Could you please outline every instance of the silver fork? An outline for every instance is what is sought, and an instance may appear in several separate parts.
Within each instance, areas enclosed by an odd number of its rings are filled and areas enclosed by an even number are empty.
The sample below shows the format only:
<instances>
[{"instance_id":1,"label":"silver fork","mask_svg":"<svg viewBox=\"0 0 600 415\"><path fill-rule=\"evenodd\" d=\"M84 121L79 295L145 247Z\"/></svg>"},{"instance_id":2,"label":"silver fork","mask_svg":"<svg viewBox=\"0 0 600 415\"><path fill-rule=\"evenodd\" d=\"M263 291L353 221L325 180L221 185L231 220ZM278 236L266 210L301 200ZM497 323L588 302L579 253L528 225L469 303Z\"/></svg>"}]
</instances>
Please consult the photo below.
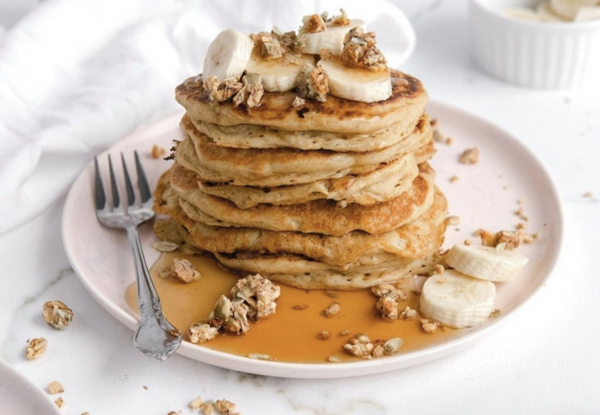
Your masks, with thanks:
<instances>
[{"instance_id":1,"label":"silver fork","mask_svg":"<svg viewBox=\"0 0 600 415\"><path fill-rule=\"evenodd\" d=\"M121 207L112 161L109 154L108 159L112 200L112 207L109 206L104 190L97 158L95 160L95 204L97 218L102 225L113 228L126 230L133 251L138 289L138 301L140 317L140 322L134 337L134 344L137 349L147 355L162 360L168 358L179 346L182 340L179 330L166 320L163 314L159 297L152 282L145 260L142 246L138 235L137 226L155 216L152 208L153 198L137 152L134 152L141 204L137 204L135 194L123 153L121 155L127 198L127 208Z\"/></svg>"}]
</instances>

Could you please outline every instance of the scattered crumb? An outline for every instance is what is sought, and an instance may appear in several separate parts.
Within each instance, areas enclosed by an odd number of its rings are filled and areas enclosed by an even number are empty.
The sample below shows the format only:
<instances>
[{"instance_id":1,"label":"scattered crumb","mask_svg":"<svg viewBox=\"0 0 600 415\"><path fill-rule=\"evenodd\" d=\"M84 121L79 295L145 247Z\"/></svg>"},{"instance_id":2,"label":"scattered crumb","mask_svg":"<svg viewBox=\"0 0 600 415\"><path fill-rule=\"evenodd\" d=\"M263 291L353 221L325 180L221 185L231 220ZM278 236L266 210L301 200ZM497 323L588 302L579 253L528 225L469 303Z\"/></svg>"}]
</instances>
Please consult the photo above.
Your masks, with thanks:
<instances>
[{"instance_id":1,"label":"scattered crumb","mask_svg":"<svg viewBox=\"0 0 600 415\"><path fill-rule=\"evenodd\" d=\"M267 354L261 353L252 353L248 354L248 356L249 358L258 360L271 361L275 360L273 357Z\"/></svg>"},{"instance_id":2,"label":"scattered crumb","mask_svg":"<svg viewBox=\"0 0 600 415\"><path fill-rule=\"evenodd\" d=\"M444 144L449 145L453 144L453 140L451 137L447 137L445 136L436 128L433 132L433 137L435 142Z\"/></svg>"},{"instance_id":3,"label":"scattered crumb","mask_svg":"<svg viewBox=\"0 0 600 415\"><path fill-rule=\"evenodd\" d=\"M446 225L451 226L459 225L460 223L460 219L458 216L452 215L454 216L448 216L446 219Z\"/></svg>"},{"instance_id":4,"label":"scattered crumb","mask_svg":"<svg viewBox=\"0 0 600 415\"><path fill-rule=\"evenodd\" d=\"M56 330L60 330L68 327L74 316L73 311L62 302L57 300L53 301L48 301L44 303L42 315L45 322Z\"/></svg>"},{"instance_id":5,"label":"scattered crumb","mask_svg":"<svg viewBox=\"0 0 600 415\"><path fill-rule=\"evenodd\" d=\"M304 304L300 305L294 305L292 308L292 309L297 310L304 310L308 308L308 305Z\"/></svg>"},{"instance_id":6,"label":"scattered crumb","mask_svg":"<svg viewBox=\"0 0 600 415\"><path fill-rule=\"evenodd\" d=\"M337 363L341 362L341 356L337 354L332 354L334 355L330 355L327 360L332 363Z\"/></svg>"},{"instance_id":7,"label":"scattered crumb","mask_svg":"<svg viewBox=\"0 0 600 415\"><path fill-rule=\"evenodd\" d=\"M48 386L48 392L51 394L55 394L62 393L64 392L64 388L62 384L61 383L57 381L52 381Z\"/></svg>"},{"instance_id":8,"label":"scattered crumb","mask_svg":"<svg viewBox=\"0 0 600 415\"><path fill-rule=\"evenodd\" d=\"M175 412L176 411L171 411L166 415L180 415L181 413L181 411Z\"/></svg>"},{"instance_id":9,"label":"scattered crumb","mask_svg":"<svg viewBox=\"0 0 600 415\"><path fill-rule=\"evenodd\" d=\"M381 357L385 355L389 356L397 353L400 348L403 344L403 340L397 337L386 340L388 341L378 340L372 342L367 335L361 334L356 336L343 346L344 350L353 355L364 359L368 359Z\"/></svg>"},{"instance_id":10,"label":"scattered crumb","mask_svg":"<svg viewBox=\"0 0 600 415\"><path fill-rule=\"evenodd\" d=\"M489 317L489 318L494 319L501 316L501 310L497 309L494 309L491 313Z\"/></svg>"},{"instance_id":11,"label":"scattered crumb","mask_svg":"<svg viewBox=\"0 0 600 415\"><path fill-rule=\"evenodd\" d=\"M328 318L330 318L340 313L341 309L341 308L338 302L335 302L321 312L322 315Z\"/></svg>"},{"instance_id":12,"label":"scattered crumb","mask_svg":"<svg viewBox=\"0 0 600 415\"><path fill-rule=\"evenodd\" d=\"M452 183L454 183L459 180L459 177L455 175L454 175L450 177L449 180Z\"/></svg>"},{"instance_id":13,"label":"scattered crumb","mask_svg":"<svg viewBox=\"0 0 600 415\"><path fill-rule=\"evenodd\" d=\"M459 157L459 162L462 164L474 164L478 163L479 159L479 149L476 147L468 149L466 149Z\"/></svg>"},{"instance_id":14,"label":"scattered crumb","mask_svg":"<svg viewBox=\"0 0 600 415\"><path fill-rule=\"evenodd\" d=\"M28 360L34 360L39 358L45 354L47 347L48 343L45 338L33 338L29 343L27 349L26 356Z\"/></svg>"},{"instance_id":15,"label":"scattered crumb","mask_svg":"<svg viewBox=\"0 0 600 415\"><path fill-rule=\"evenodd\" d=\"M54 401L54 402L58 408L63 408L64 406L64 401L60 396L59 398Z\"/></svg>"},{"instance_id":16,"label":"scattered crumb","mask_svg":"<svg viewBox=\"0 0 600 415\"><path fill-rule=\"evenodd\" d=\"M429 334L433 333L437 330L439 326L438 322L427 319L421 319L420 323L423 331Z\"/></svg>"},{"instance_id":17,"label":"scattered crumb","mask_svg":"<svg viewBox=\"0 0 600 415\"><path fill-rule=\"evenodd\" d=\"M305 99L304 99L300 97L296 96L292 103L293 108L298 109L305 107L306 103Z\"/></svg>"},{"instance_id":18,"label":"scattered crumb","mask_svg":"<svg viewBox=\"0 0 600 415\"><path fill-rule=\"evenodd\" d=\"M350 334L350 330L348 329L346 329L339 333L340 336L346 336Z\"/></svg>"},{"instance_id":19,"label":"scattered crumb","mask_svg":"<svg viewBox=\"0 0 600 415\"><path fill-rule=\"evenodd\" d=\"M584 199L585 198L592 198L593 196L592 192L589 191L583 194Z\"/></svg>"},{"instance_id":20,"label":"scattered crumb","mask_svg":"<svg viewBox=\"0 0 600 415\"><path fill-rule=\"evenodd\" d=\"M224 399L220 399L222 400L218 400L214 403L214 407L217 412L222 415L232 415L236 414L236 405L233 403Z\"/></svg>"},{"instance_id":21,"label":"scattered crumb","mask_svg":"<svg viewBox=\"0 0 600 415\"><path fill-rule=\"evenodd\" d=\"M214 409L212 404L210 403L205 403L201 404L199 409L201 410L204 415L211 415L214 413Z\"/></svg>"},{"instance_id":22,"label":"scattered crumb","mask_svg":"<svg viewBox=\"0 0 600 415\"><path fill-rule=\"evenodd\" d=\"M331 338L331 334L330 332L326 330L322 330L317 334L317 338L321 340L327 340Z\"/></svg>"},{"instance_id":23,"label":"scattered crumb","mask_svg":"<svg viewBox=\"0 0 600 415\"><path fill-rule=\"evenodd\" d=\"M467 239L463 241L464 245L470 246L472 242L470 241L472 240Z\"/></svg>"},{"instance_id":24,"label":"scattered crumb","mask_svg":"<svg viewBox=\"0 0 600 415\"><path fill-rule=\"evenodd\" d=\"M188 330L188 337L191 343L198 344L202 344L211 340L212 340L217 336L219 332L218 328L212 326L208 324L199 322L191 326Z\"/></svg>"},{"instance_id":25,"label":"scattered crumb","mask_svg":"<svg viewBox=\"0 0 600 415\"><path fill-rule=\"evenodd\" d=\"M437 118L432 118L430 121L430 125L432 128L436 128L439 122Z\"/></svg>"},{"instance_id":26,"label":"scattered crumb","mask_svg":"<svg viewBox=\"0 0 600 415\"><path fill-rule=\"evenodd\" d=\"M480 237L483 245L495 247L503 243L505 249L510 250L517 248L521 243L530 244L539 238L539 234L528 234L522 230L518 230L513 232L509 231L500 231L496 233L490 232L479 228L475 235Z\"/></svg>"},{"instance_id":27,"label":"scattered crumb","mask_svg":"<svg viewBox=\"0 0 600 415\"><path fill-rule=\"evenodd\" d=\"M197 269L195 267L189 260L185 259L180 259L174 258L173 264L171 268L170 277L177 279L185 283L190 283L198 280L201 276Z\"/></svg>"},{"instance_id":28,"label":"scattered crumb","mask_svg":"<svg viewBox=\"0 0 600 415\"><path fill-rule=\"evenodd\" d=\"M339 297L339 294L333 291L329 290L325 290L324 293L327 296L332 298L336 298Z\"/></svg>"},{"instance_id":29,"label":"scattered crumb","mask_svg":"<svg viewBox=\"0 0 600 415\"><path fill-rule=\"evenodd\" d=\"M516 226L516 229L519 230L523 230L527 228L527 223L523 222L519 222Z\"/></svg>"},{"instance_id":30,"label":"scattered crumb","mask_svg":"<svg viewBox=\"0 0 600 415\"><path fill-rule=\"evenodd\" d=\"M199 396L190 402L190 407L193 409L200 409L204 401L200 396Z\"/></svg>"},{"instance_id":31,"label":"scattered crumb","mask_svg":"<svg viewBox=\"0 0 600 415\"><path fill-rule=\"evenodd\" d=\"M148 390L148 386L143 386L144 391L145 390Z\"/></svg>"},{"instance_id":32,"label":"scattered crumb","mask_svg":"<svg viewBox=\"0 0 600 415\"><path fill-rule=\"evenodd\" d=\"M153 145L151 152L151 157L155 159L161 158L162 156L166 155L167 152L165 148L155 145Z\"/></svg>"},{"instance_id":33,"label":"scattered crumb","mask_svg":"<svg viewBox=\"0 0 600 415\"><path fill-rule=\"evenodd\" d=\"M90 415L89 412L85 412L80 415Z\"/></svg>"},{"instance_id":34,"label":"scattered crumb","mask_svg":"<svg viewBox=\"0 0 600 415\"><path fill-rule=\"evenodd\" d=\"M406 306L406 307L400 314L399 318L406 320L410 320L415 318L419 315L418 314L416 310L411 308L408 306Z\"/></svg>"}]
</instances>

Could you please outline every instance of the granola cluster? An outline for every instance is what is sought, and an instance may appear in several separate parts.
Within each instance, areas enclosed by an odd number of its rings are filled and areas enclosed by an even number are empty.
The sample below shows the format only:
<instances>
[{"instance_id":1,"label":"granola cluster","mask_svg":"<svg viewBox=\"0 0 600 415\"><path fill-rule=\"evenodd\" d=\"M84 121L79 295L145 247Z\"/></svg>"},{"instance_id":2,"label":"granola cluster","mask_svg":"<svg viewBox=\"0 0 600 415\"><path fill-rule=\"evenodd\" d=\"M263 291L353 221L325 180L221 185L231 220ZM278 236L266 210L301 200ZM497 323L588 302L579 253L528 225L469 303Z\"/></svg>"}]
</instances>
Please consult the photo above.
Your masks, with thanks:
<instances>
[{"instance_id":1,"label":"granola cluster","mask_svg":"<svg viewBox=\"0 0 600 415\"><path fill-rule=\"evenodd\" d=\"M321 102L325 101L329 92L329 86L326 74L323 68L319 65L313 66L309 65L305 65L301 70L298 76L298 84L297 91L300 98L310 98Z\"/></svg>"},{"instance_id":2,"label":"granola cluster","mask_svg":"<svg viewBox=\"0 0 600 415\"><path fill-rule=\"evenodd\" d=\"M377 310L379 311L384 319L397 319L400 315L398 307L399 305L399 301L405 300L408 296L406 294L391 284L381 284L370 289L378 298L376 305Z\"/></svg>"},{"instance_id":3,"label":"granola cluster","mask_svg":"<svg viewBox=\"0 0 600 415\"><path fill-rule=\"evenodd\" d=\"M57 330L61 330L67 327L71 322L74 316L73 311L62 302L57 300L53 301L48 301L44 304L43 309L42 315L46 323L52 327Z\"/></svg>"},{"instance_id":4,"label":"granola cluster","mask_svg":"<svg viewBox=\"0 0 600 415\"><path fill-rule=\"evenodd\" d=\"M344 40L344 46L341 57L342 61L346 66L371 70L382 70L387 69L387 63L385 58L381 52L376 46L376 36L374 32L369 32L365 33L361 27L357 26L348 32Z\"/></svg>"},{"instance_id":5,"label":"granola cluster","mask_svg":"<svg viewBox=\"0 0 600 415\"><path fill-rule=\"evenodd\" d=\"M480 237L483 245L486 246L496 247L501 244L504 244L502 249L512 250L518 247L521 243L526 244L532 244L539 236L535 234L530 234L518 228L516 231L507 231L503 230L498 232L490 232L480 228L475 235Z\"/></svg>"},{"instance_id":6,"label":"granola cluster","mask_svg":"<svg viewBox=\"0 0 600 415\"><path fill-rule=\"evenodd\" d=\"M361 334L356 336L343 346L345 351L357 357L365 359L369 359L392 355L398 352L404 341L400 338L396 337L386 340L379 340L371 341L369 337L365 334Z\"/></svg>"},{"instance_id":7,"label":"granola cluster","mask_svg":"<svg viewBox=\"0 0 600 415\"><path fill-rule=\"evenodd\" d=\"M169 277L176 279L184 283L189 283L197 281L201 278L201 274L189 260L185 259L181 259L175 258L171 267Z\"/></svg>"},{"instance_id":8,"label":"granola cluster","mask_svg":"<svg viewBox=\"0 0 600 415\"><path fill-rule=\"evenodd\" d=\"M191 326L187 334L192 343L204 343L213 339L221 332L238 335L246 333L250 328L249 321L256 322L275 313L276 309L276 300L280 294L280 288L272 283L267 279L257 274L239 280L231 291L231 299L224 295L220 296L208 318L208 322L199 322Z\"/></svg>"}]
</instances>

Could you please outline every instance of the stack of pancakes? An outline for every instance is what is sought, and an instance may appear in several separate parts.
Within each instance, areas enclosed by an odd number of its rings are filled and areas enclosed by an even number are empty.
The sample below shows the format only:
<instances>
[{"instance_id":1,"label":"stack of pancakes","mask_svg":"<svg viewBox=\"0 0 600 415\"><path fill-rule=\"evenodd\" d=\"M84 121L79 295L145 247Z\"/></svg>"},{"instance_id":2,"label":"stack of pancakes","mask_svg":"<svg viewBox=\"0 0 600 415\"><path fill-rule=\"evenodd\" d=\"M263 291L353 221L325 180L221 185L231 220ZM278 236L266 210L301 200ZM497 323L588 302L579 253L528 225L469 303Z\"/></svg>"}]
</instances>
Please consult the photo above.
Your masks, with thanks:
<instances>
[{"instance_id":1,"label":"stack of pancakes","mask_svg":"<svg viewBox=\"0 0 600 415\"><path fill-rule=\"evenodd\" d=\"M369 103L347 100L328 95L324 102L308 99L299 105L295 92L265 92L260 105L254 108L211 100L200 76L188 79L176 89L176 99L187 110L180 124L186 138L174 147L175 163L160 179L155 192L155 210L170 217L154 226L159 238L187 244L213 255L225 266L248 273L259 273L274 281L302 288L348 289L369 287L386 282L394 282L413 274L431 272L435 266L445 229L446 199L434 184L434 172L427 162L435 152L430 121L425 111L428 95L418 79L392 70L392 96L384 101Z\"/></svg>"}]
</instances>

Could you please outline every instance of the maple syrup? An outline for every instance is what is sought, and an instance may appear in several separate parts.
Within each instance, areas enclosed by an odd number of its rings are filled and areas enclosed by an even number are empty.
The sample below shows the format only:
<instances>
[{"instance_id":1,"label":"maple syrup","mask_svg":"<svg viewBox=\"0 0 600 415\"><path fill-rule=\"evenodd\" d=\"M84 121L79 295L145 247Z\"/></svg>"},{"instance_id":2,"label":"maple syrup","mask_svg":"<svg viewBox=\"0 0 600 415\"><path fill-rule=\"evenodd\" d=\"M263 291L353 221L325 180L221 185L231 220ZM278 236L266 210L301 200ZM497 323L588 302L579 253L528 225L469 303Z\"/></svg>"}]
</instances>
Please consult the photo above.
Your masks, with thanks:
<instances>
[{"instance_id":1,"label":"maple syrup","mask_svg":"<svg viewBox=\"0 0 600 415\"><path fill-rule=\"evenodd\" d=\"M403 344L398 353L406 353L445 342L465 332L441 326L435 333L427 334L421 329L419 319L383 321L375 307L377 297L368 290L304 290L280 284L281 294L277 301L277 313L257 322L251 322L249 331L242 335L223 334L212 340L196 347L204 347L232 354L244 356L256 353L270 355L275 361L297 363L326 363L329 356L336 354L344 361L361 360L343 351L343 345L358 334L365 334L372 340L387 340L394 337L403 338ZM217 300L223 294L230 297L230 290L241 275L225 269L211 257L188 256L178 252L162 253L150 270L155 286L160 297L164 313L171 323L181 330L185 339L188 328L193 324L207 319ZM200 271L201 279L188 285L170 278L161 278L160 274L171 267L174 258L186 258ZM403 290L409 297L399 304L400 311L407 306L418 310L418 297L409 286ZM137 287L134 282L125 292L127 304L137 313ZM334 302L338 302L341 307L341 313L329 318L322 315L322 311ZM332 334L324 341L318 334L324 330ZM412 284L411 279L407 279L407 285Z\"/></svg>"}]
</instances>

